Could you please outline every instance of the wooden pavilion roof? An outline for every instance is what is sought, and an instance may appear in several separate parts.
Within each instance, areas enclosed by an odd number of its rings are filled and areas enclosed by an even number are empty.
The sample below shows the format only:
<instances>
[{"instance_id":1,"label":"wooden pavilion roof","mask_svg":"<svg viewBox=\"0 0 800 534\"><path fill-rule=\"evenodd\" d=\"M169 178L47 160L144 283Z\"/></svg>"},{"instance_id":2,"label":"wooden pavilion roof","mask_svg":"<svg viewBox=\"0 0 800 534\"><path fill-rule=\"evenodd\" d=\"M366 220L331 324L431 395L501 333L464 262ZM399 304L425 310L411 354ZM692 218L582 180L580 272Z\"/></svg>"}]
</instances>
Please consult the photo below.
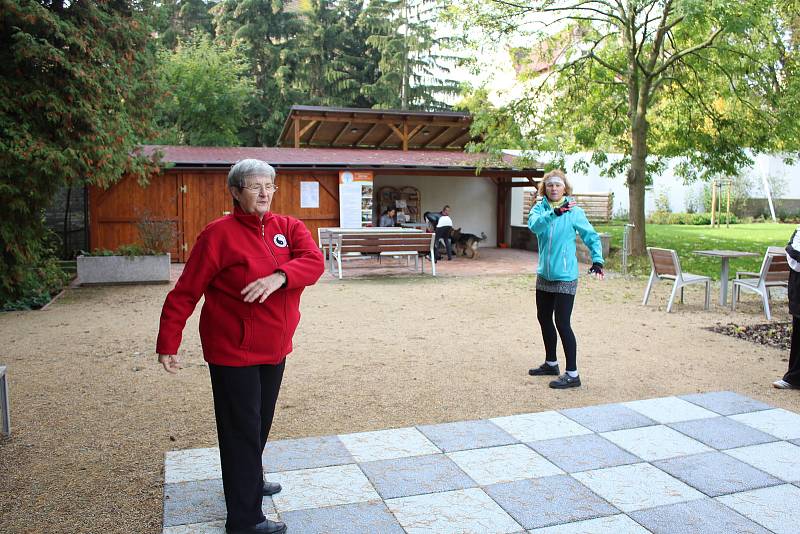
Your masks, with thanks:
<instances>
[{"instance_id":1,"label":"wooden pavilion roof","mask_svg":"<svg viewBox=\"0 0 800 534\"><path fill-rule=\"evenodd\" d=\"M291 108L278 141L278 146L297 148L353 148L419 150L449 150L462 151L471 138L469 130L472 123L471 114L459 112L422 112L418 111L328 107L295 105Z\"/></svg>"}]
</instances>

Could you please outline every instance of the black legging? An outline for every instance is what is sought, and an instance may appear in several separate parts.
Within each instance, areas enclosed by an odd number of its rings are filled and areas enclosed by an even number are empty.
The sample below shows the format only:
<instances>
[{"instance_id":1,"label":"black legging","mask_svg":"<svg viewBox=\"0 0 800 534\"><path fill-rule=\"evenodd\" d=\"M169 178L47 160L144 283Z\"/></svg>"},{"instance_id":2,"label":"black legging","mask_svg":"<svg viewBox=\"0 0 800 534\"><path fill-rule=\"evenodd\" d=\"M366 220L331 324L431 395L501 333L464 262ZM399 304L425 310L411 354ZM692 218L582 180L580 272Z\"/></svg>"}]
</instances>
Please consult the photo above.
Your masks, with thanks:
<instances>
[{"instance_id":1,"label":"black legging","mask_svg":"<svg viewBox=\"0 0 800 534\"><path fill-rule=\"evenodd\" d=\"M570 324L570 318L574 303L575 295L549 292L537 289L536 294L537 317L540 324L546 352L546 361L557 362L557 355L556 351L558 336L560 334L566 358L566 371L577 371L576 358L576 339ZM552 320L555 315L555 326Z\"/></svg>"}]
</instances>

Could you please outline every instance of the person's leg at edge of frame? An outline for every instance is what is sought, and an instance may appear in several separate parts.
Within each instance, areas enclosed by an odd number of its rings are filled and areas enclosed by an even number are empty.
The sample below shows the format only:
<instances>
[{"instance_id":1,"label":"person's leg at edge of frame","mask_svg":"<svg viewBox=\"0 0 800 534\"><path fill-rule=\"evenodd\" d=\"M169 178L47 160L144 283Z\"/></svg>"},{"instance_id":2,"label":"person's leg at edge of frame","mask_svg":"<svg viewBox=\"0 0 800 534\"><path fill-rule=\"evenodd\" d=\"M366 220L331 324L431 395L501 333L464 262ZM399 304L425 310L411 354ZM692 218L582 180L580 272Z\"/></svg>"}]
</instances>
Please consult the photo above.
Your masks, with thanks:
<instances>
[{"instance_id":1,"label":"person's leg at edge of frame","mask_svg":"<svg viewBox=\"0 0 800 534\"><path fill-rule=\"evenodd\" d=\"M537 319L539 323L544 346L545 346L545 362L536 368L529 369L528 374L532 376L539 376L544 375L559 376L559 370L557 356L557 342L558 338L556 328L553 322L555 299L556 294L537 289L535 293L537 312Z\"/></svg>"},{"instance_id":2,"label":"person's leg at edge of frame","mask_svg":"<svg viewBox=\"0 0 800 534\"><path fill-rule=\"evenodd\" d=\"M226 530L250 527L266 520L261 508L262 502L261 448L260 444L261 432L261 392L259 370L257 366L243 367L234 367L209 364L212 386L220 452L223 486L227 510Z\"/></svg>"},{"instance_id":3,"label":"person's leg at edge of frame","mask_svg":"<svg viewBox=\"0 0 800 534\"><path fill-rule=\"evenodd\" d=\"M773 383L773 386L780 389L800 389L800 316L792 316L792 333L790 341L790 353L788 369L783 378Z\"/></svg>"}]
</instances>

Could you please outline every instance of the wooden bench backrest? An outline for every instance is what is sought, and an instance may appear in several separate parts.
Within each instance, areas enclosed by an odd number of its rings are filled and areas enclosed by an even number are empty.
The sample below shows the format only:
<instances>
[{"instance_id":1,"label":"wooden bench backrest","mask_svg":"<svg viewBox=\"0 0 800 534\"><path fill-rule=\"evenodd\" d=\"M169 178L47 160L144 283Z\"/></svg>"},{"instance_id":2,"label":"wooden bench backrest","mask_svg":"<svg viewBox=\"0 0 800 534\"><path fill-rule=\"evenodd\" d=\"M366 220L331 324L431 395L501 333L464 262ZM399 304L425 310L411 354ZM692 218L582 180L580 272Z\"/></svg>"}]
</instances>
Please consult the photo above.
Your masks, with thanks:
<instances>
[{"instance_id":1,"label":"wooden bench backrest","mask_svg":"<svg viewBox=\"0 0 800 534\"><path fill-rule=\"evenodd\" d=\"M664 249L649 247L647 249L650 256L652 265L655 270L657 275L677 276L680 270L680 266L677 260L677 255L675 251L671 249Z\"/></svg>"},{"instance_id":2,"label":"wooden bench backrest","mask_svg":"<svg viewBox=\"0 0 800 534\"><path fill-rule=\"evenodd\" d=\"M780 247L768 247L762 267L762 276L765 274L764 278L765 282L777 282L788 281L790 268L784 250ZM768 269L764 274L764 268Z\"/></svg>"},{"instance_id":3,"label":"wooden bench backrest","mask_svg":"<svg viewBox=\"0 0 800 534\"><path fill-rule=\"evenodd\" d=\"M337 235L337 250L342 253L357 252L371 254L378 254L382 252L430 252L433 237L433 233L363 233L344 233Z\"/></svg>"}]
</instances>

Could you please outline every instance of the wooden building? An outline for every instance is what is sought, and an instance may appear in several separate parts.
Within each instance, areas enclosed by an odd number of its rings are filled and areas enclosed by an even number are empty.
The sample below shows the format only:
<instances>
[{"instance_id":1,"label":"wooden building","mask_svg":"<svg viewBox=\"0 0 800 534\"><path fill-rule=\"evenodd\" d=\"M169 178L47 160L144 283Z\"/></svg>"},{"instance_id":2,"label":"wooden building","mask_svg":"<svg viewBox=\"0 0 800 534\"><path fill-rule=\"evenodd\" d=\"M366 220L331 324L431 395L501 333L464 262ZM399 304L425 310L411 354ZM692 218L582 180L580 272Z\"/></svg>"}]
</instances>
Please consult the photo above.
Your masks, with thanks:
<instances>
[{"instance_id":1,"label":"wooden building","mask_svg":"<svg viewBox=\"0 0 800 534\"><path fill-rule=\"evenodd\" d=\"M339 173L346 170L372 173L376 186L412 184L422 192L422 210L435 212L445 203L453 205L455 222L474 220L473 225L492 231L489 245L508 242L510 189L530 184L543 174L539 168L514 169L514 157L506 156L497 164L487 164L486 154L465 154L462 149L469 140L470 115L460 113L431 113L294 106L289 114L278 147L223 147L143 146L146 155L160 153L162 161L169 165L144 188L127 176L106 190L94 187L89 188L89 232L91 248L112 249L138 240L136 225L143 215L174 222L178 237L172 252L175 261L186 261L199 232L211 221L231 211L232 205L226 182L230 166L243 158L258 158L276 167L278 190L273 199L272 211L300 218L316 237L316 228L339 226ZM300 208L301 182L319 183L319 208ZM511 180L520 177L528 179L523 182Z\"/></svg>"}]
</instances>

